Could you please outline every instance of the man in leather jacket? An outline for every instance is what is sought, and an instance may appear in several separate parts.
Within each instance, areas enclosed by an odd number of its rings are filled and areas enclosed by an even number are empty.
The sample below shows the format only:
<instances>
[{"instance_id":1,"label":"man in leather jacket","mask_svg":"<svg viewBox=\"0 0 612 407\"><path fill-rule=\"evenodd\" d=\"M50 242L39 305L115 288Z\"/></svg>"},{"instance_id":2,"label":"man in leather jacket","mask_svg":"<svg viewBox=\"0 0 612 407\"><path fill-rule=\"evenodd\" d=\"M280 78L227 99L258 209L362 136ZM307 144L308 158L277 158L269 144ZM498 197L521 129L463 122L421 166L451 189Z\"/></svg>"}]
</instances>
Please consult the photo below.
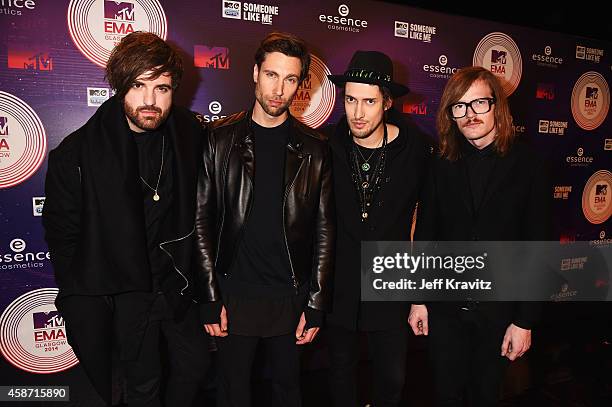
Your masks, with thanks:
<instances>
[{"instance_id":1,"label":"man in leather jacket","mask_svg":"<svg viewBox=\"0 0 612 407\"><path fill-rule=\"evenodd\" d=\"M335 219L330 155L327 143L319 133L301 123L290 115L288 108L300 84L308 73L310 57L303 41L290 33L271 33L262 42L256 53L253 74L256 100L252 109L214 122L208 129L203 152L203 165L199 175L196 223L197 263L206 285L209 307L205 317L206 331L217 339L219 368L218 406L250 406L250 380L252 363L258 343L266 347L272 378L273 397L280 406L300 406L298 346L312 341L318 332L323 314L330 306L335 236Z\"/></svg>"}]
</instances>

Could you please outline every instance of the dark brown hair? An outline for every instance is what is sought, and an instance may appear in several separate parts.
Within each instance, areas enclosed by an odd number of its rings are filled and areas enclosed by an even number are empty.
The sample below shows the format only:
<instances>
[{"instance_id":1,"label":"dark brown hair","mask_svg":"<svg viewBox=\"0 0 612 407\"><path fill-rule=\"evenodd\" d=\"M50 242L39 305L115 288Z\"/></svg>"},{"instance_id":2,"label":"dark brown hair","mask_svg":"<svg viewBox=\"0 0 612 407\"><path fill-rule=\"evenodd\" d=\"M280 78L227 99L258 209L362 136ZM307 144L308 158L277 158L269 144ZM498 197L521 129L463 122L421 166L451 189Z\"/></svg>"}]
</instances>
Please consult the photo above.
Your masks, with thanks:
<instances>
[{"instance_id":1,"label":"dark brown hair","mask_svg":"<svg viewBox=\"0 0 612 407\"><path fill-rule=\"evenodd\" d=\"M460 158L460 142L463 137L458 128L456 121L452 119L449 110L451 105L458 102L474 82L482 81L488 85L495 99L494 112L496 134L494 145L498 153L503 156L507 153L515 136L512 124L513 123L507 98L499 79L491 71L479 66L473 66L460 69L450 78L444 89L436 119L436 125L439 137L440 149L440 155L444 158L454 161Z\"/></svg>"},{"instance_id":2,"label":"dark brown hair","mask_svg":"<svg viewBox=\"0 0 612 407\"><path fill-rule=\"evenodd\" d=\"M183 71L182 60L176 51L157 35L148 32L136 31L124 37L112 51L106 66L106 72L105 77L111 86L117 93L119 97L123 98L137 78L144 73L150 71L151 73L147 79L155 79L166 72L171 76L173 90L179 86Z\"/></svg>"},{"instance_id":3,"label":"dark brown hair","mask_svg":"<svg viewBox=\"0 0 612 407\"><path fill-rule=\"evenodd\" d=\"M265 37L261 42L260 45L255 54L255 61L259 69L260 68L268 53L275 52L279 52L287 56L299 58L301 62L301 72L299 80L301 82L307 77L311 59L310 54L304 41L293 34L281 32L272 32Z\"/></svg>"}]
</instances>

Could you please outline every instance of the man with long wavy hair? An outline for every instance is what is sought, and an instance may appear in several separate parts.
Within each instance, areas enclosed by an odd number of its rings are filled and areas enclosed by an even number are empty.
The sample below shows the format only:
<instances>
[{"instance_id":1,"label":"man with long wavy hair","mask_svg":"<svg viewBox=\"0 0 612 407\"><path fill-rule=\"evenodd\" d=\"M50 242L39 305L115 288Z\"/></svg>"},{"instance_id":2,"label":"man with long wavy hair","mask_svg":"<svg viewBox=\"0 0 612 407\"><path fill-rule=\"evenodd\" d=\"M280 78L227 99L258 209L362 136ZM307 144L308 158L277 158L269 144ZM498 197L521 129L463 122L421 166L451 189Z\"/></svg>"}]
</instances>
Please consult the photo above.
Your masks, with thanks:
<instances>
[{"instance_id":1,"label":"man with long wavy hair","mask_svg":"<svg viewBox=\"0 0 612 407\"><path fill-rule=\"evenodd\" d=\"M460 70L448 81L441 98L437 119L441 157L435 162L417 221L415 239L423 241L523 241L550 240L550 185L545 164L523 141L515 137L509 105L500 80L491 72L481 67L469 67ZM428 335L438 406L461 406L466 391L470 406L493 406L497 404L503 374L508 363L522 356L531 347L531 330L538 317L539 305L527 302L481 302L469 300L464 302L436 302L425 305L412 305L409 322L416 335Z\"/></svg>"}]
</instances>

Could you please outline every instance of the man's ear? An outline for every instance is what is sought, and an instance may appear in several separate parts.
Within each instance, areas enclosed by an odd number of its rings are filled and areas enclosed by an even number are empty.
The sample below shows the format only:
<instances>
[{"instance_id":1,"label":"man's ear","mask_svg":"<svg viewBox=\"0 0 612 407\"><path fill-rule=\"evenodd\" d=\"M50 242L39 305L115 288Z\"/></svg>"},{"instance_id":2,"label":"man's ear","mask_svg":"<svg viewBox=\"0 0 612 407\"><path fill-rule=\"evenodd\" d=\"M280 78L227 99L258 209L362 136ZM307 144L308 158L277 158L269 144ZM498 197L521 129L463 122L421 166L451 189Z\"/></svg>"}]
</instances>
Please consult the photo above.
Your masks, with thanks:
<instances>
[{"instance_id":1,"label":"man's ear","mask_svg":"<svg viewBox=\"0 0 612 407\"><path fill-rule=\"evenodd\" d=\"M257 83L258 79L259 72L259 68L257 64L254 64L253 71L253 79L254 83Z\"/></svg>"},{"instance_id":2,"label":"man's ear","mask_svg":"<svg viewBox=\"0 0 612 407\"><path fill-rule=\"evenodd\" d=\"M384 110L386 111L390 109L392 107L393 103L393 99L389 98L388 98L386 99L385 99L383 103L384 103Z\"/></svg>"}]
</instances>

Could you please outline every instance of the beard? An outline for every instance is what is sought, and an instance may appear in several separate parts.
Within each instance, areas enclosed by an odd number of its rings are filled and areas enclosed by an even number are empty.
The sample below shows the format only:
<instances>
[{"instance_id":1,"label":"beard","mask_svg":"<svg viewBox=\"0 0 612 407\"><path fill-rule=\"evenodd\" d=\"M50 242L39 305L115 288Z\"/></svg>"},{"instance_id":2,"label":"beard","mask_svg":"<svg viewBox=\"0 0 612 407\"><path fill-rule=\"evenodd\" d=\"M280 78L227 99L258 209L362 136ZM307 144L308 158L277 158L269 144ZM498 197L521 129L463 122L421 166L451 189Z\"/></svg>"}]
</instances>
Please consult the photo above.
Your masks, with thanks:
<instances>
[{"instance_id":1,"label":"beard","mask_svg":"<svg viewBox=\"0 0 612 407\"><path fill-rule=\"evenodd\" d=\"M259 104L265 112L269 115L273 117L278 117L284 114L288 109L291 103L293 98L287 99L277 107L275 106L271 106L267 103L267 99L260 90L256 86L255 93L256 99ZM284 99L277 99L282 102Z\"/></svg>"},{"instance_id":2,"label":"beard","mask_svg":"<svg viewBox=\"0 0 612 407\"><path fill-rule=\"evenodd\" d=\"M141 106L134 108L124 101L124 108L127 118L136 126L144 131L155 130L165 121L169 114L169 109L165 111L156 106ZM140 112L144 110L147 111L155 111L157 114L153 116L142 116Z\"/></svg>"},{"instance_id":3,"label":"beard","mask_svg":"<svg viewBox=\"0 0 612 407\"><path fill-rule=\"evenodd\" d=\"M353 129L353 125L350 120L348 121L350 130L353 137L360 139L365 139L372 135L381 125L385 125L383 123L382 117L381 119L376 125L360 129L354 128Z\"/></svg>"}]
</instances>

